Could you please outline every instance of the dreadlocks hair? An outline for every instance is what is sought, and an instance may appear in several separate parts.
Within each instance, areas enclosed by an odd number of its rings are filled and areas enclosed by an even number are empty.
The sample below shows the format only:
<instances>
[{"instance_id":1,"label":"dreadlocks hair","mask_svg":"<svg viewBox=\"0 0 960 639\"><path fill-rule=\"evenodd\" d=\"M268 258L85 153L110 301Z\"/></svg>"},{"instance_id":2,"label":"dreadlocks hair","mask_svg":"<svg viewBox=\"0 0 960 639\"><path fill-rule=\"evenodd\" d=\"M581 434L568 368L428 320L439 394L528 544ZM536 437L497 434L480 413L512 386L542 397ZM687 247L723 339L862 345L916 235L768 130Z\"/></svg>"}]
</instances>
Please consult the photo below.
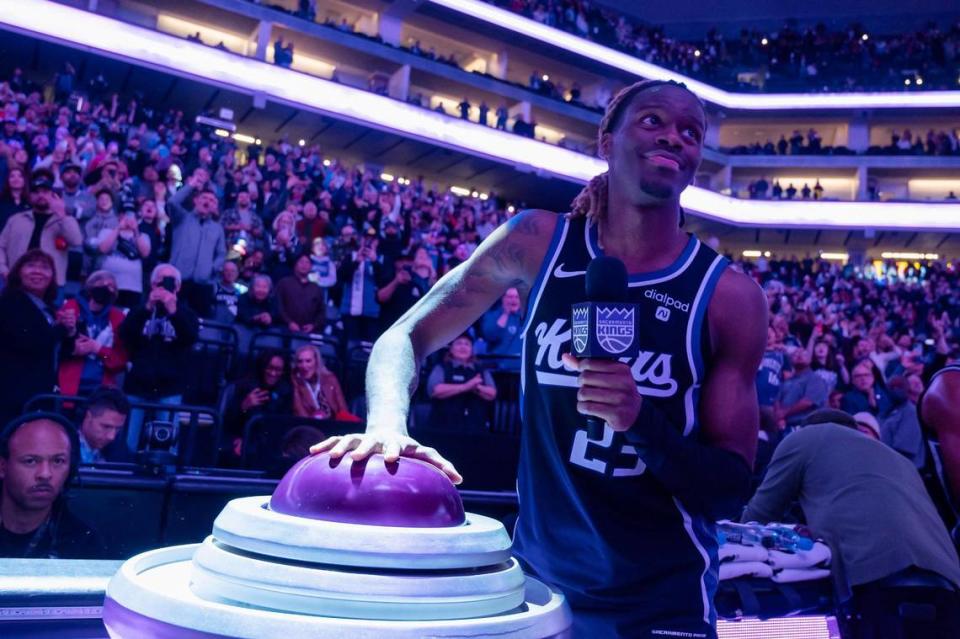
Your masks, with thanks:
<instances>
[{"instance_id":1,"label":"dreadlocks hair","mask_svg":"<svg viewBox=\"0 0 960 639\"><path fill-rule=\"evenodd\" d=\"M571 203L570 217L585 216L589 222L598 222L605 216L608 203L609 181L609 172L607 171L592 178ZM641 80L619 91L608 104L598 130L598 149L604 134L611 133L618 125L626 107L635 95L650 88L667 85L684 89L699 99L684 83L668 80ZM681 208L680 226L684 225L684 214Z\"/></svg>"}]
</instances>

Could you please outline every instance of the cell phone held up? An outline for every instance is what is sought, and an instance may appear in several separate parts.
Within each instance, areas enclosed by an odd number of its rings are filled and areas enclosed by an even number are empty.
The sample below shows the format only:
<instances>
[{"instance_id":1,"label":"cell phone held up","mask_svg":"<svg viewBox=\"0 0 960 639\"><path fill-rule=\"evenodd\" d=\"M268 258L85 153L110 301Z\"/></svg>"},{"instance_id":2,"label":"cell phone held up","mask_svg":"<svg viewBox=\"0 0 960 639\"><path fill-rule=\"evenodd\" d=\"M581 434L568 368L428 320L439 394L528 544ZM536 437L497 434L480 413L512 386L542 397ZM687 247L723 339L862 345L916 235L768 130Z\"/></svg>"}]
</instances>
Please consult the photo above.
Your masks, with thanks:
<instances>
[{"instance_id":1,"label":"cell phone held up","mask_svg":"<svg viewBox=\"0 0 960 639\"><path fill-rule=\"evenodd\" d=\"M162 278L161 283L161 287L169 292L174 293L176 292L176 278L172 276L167 276Z\"/></svg>"}]
</instances>

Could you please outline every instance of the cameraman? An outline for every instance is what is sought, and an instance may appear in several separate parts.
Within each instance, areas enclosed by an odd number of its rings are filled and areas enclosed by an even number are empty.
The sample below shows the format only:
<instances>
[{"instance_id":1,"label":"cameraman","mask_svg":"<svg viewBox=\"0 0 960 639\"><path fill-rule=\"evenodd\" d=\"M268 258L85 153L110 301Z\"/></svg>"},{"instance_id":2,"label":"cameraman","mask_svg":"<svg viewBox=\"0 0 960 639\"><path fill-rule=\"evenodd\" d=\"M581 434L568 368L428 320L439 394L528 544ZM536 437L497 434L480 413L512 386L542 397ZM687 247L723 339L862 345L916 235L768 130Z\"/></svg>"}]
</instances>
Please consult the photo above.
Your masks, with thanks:
<instances>
[{"instance_id":1,"label":"cameraman","mask_svg":"<svg viewBox=\"0 0 960 639\"><path fill-rule=\"evenodd\" d=\"M377 231L370 226L363 235L358 250L354 251L349 259L345 259L341 268L337 271L342 274L342 284L343 288L340 308L348 343L355 341L374 341L378 335L380 308L380 304L377 298L377 281L381 278L382 262L377 252L378 244Z\"/></svg>"},{"instance_id":2,"label":"cameraman","mask_svg":"<svg viewBox=\"0 0 960 639\"><path fill-rule=\"evenodd\" d=\"M172 264L159 264L150 276L151 288L145 304L131 311L120 326L120 336L128 351L131 367L126 377L124 389L132 403L147 402L167 404L180 404L185 387L185 371L189 369L191 349L198 336L199 322L193 311L185 304L180 303L178 296L181 286L181 274ZM131 412L127 443L133 453L137 451L144 412L136 409Z\"/></svg>"},{"instance_id":3,"label":"cameraman","mask_svg":"<svg viewBox=\"0 0 960 639\"><path fill-rule=\"evenodd\" d=\"M410 254L404 253L397 257L392 268L383 268L383 277L377 293L377 300L381 306L380 315L380 322L381 332L391 326L430 289L430 281L413 271L413 260Z\"/></svg>"}]
</instances>

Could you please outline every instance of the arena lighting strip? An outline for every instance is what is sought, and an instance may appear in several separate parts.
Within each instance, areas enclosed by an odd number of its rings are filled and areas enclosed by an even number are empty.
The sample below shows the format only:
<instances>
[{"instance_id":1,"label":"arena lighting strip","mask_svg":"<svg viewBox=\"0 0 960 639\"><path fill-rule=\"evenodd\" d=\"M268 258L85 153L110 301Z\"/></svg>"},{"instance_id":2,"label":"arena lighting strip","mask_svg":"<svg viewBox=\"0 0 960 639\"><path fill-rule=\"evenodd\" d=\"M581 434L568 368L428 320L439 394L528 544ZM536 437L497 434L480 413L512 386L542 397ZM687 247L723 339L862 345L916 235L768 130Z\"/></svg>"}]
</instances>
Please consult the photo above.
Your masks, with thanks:
<instances>
[{"instance_id":1,"label":"arena lighting strip","mask_svg":"<svg viewBox=\"0 0 960 639\"><path fill-rule=\"evenodd\" d=\"M543 173L582 183L607 169L603 160L505 132L481 126L388 98L210 47L45 0L0 1L0 27L146 66L175 75L186 75L242 93L261 93L277 101L321 111L349 120L516 166L520 170ZM683 193L681 205L706 217L736 225L784 228L858 228L960 231L960 204L823 202L740 200L692 186Z\"/></svg>"},{"instance_id":2,"label":"arena lighting strip","mask_svg":"<svg viewBox=\"0 0 960 639\"><path fill-rule=\"evenodd\" d=\"M788 94L750 94L729 92L621 52L497 7L480 0L427 0L433 3L580 55L584 57L645 78L681 81L705 100L726 108L748 110L859 108L941 108L960 107L960 91L937 91L910 93L880 92L870 93Z\"/></svg>"}]
</instances>

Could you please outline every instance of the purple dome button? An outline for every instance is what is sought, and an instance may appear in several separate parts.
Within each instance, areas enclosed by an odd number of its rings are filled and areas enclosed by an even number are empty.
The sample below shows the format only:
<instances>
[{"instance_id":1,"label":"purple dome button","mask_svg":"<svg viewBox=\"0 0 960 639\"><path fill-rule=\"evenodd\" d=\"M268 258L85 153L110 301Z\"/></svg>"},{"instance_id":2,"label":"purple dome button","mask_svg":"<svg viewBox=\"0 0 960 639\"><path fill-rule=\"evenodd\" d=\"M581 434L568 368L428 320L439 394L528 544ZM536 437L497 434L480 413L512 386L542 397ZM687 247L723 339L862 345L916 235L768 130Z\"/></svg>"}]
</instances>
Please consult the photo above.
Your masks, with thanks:
<instances>
[{"instance_id":1,"label":"purple dome button","mask_svg":"<svg viewBox=\"0 0 960 639\"><path fill-rule=\"evenodd\" d=\"M380 453L355 463L348 454L336 461L326 453L304 458L288 471L270 498L270 510L287 515L351 524L424 528L453 527L465 523L465 514L459 493L443 472L426 462L404 457L387 465Z\"/></svg>"}]
</instances>

